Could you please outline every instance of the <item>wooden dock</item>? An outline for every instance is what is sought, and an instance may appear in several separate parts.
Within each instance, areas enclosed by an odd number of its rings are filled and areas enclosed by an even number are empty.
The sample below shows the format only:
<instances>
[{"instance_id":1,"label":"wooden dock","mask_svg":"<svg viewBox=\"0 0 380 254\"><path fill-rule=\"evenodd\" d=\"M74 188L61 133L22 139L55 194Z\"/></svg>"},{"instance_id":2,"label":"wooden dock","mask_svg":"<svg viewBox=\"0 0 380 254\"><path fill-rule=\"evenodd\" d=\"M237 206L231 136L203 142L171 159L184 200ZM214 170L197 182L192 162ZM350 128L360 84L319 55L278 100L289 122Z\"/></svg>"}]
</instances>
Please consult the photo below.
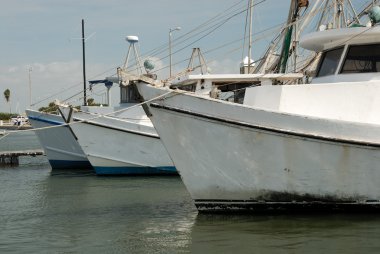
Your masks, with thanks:
<instances>
[{"instance_id":1,"label":"wooden dock","mask_svg":"<svg viewBox=\"0 0 380 254\"><path fill-rule=\"evenodd\" d=\"M15 166L19 164L19 157L22 156L32 156L32 157L44 155L44 151L40 149L36 149L38 150L33 150L13 151L0 151L0 166L3 165L8 165Z\"/></svg>"},{"instance_id":2,"label":"wooden dock","mask_svg":"<svg viewBox=\"0 0 380 254\"><path fill-rule=\"evenodd\" d=\"M0 125L0 133L3 130L23 130L32 129L31 125L29 124L24 124L20 126L19 126L12 124L2 124L4 125Z\"/></svg>"}]
</instances>

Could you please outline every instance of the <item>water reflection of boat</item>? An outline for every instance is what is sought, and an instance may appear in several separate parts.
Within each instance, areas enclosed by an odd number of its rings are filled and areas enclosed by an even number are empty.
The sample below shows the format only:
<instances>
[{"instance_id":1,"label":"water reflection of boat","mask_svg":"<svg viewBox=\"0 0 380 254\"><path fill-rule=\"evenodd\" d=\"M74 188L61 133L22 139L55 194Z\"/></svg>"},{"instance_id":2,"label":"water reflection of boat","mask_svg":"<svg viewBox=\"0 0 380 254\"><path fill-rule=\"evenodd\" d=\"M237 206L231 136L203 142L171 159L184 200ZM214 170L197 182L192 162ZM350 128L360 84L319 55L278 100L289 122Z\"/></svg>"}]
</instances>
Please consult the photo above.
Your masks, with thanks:
<instances>
[{"instance_id":1,"label":"water reflection of boat","mask_svg":"<svg viewBox=\"0 0 380 254\"><path fill-rule=\"evenodd\" d=\"M376 235L378 232L380 221L378 215L346 215L342 214L325 216L326 215L301 215L265 216L234 215L198 214L191 231L191 243L188 253L232 253L237 251L241 253L282 253L281 249L285 253L303 253L307 249L312 252L317 248L320 253L336 253L338 249L342 253L360 253L365 249L369 252L377 247ZM356 239L353 241L347 241L347 239Z\"/></svg>"},{"instance_id":2,"label":"water reflection of boat","mask_svg":"<svg viewBox=\"0 0 380 254\"><path fill-rule=\"evenodd\" d=\"M150 100L146 110L176 166L199 211L277 211L290 210L319 211L332 210L377 211L380 207L380 171L378 167L380 160L379 146L380 122L377 112L380 89L379 77L380 53L380 26L336 29L316 32L304 37L301 43L304 48L315 51L323 51L316 77L311 84L303 84L283 87L279 78L262 75L244 77L254 83L258 78L260 83L246 89L243 105L219 100L187 91L170 90L170 88L139 82L137 86L145 100ZM215 80L219 76L209 77L205 75L192 82L200 89L207 89L207 80ZM166 94L171 91L170 95L154 100L158 96ZM237 75L235 81L240 82Z\"/></svg>"}]
</instances>

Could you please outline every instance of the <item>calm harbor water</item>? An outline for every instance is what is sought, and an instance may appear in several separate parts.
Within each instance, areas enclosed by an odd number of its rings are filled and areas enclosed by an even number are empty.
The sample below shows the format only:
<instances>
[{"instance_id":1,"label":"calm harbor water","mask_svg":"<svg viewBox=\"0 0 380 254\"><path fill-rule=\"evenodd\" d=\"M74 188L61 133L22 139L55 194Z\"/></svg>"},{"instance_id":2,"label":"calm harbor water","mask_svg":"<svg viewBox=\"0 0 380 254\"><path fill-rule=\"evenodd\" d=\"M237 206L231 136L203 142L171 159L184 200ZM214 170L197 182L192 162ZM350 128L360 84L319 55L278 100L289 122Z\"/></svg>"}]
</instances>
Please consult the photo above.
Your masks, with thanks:
<instances>
[{"instance_id":1,"label":"calm harbor water","mask_svg":"<svg viewBox=\"0 0 380 254\"><path fill-rule=\"evenodd\" d=\"M380 246L380 215L332 215L310 216L302 215L270 216L240 216L206 215L198 214L189 195L179 177L97 177L91 172L52 172L45 157L22 158L18 167L0 167L0 253L233 253L378 253ZM9 136L0 140L0 150L15 150L39 148L38 140L31 132Z\"/></svg>"}]
</instances>

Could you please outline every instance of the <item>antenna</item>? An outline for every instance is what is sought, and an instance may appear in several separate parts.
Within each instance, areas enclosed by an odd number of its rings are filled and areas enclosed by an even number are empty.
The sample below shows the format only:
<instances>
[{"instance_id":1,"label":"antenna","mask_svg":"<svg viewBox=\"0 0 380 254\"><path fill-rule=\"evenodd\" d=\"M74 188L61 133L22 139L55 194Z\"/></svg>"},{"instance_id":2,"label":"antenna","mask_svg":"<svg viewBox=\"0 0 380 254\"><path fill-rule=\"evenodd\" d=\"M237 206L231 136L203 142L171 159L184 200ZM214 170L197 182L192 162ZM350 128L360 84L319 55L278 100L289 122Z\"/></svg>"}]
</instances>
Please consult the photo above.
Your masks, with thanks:
<instances>
[{"instance_id":1,"label":"antenna","mask_svg":"<svg viewBox=\"0 0 380 254\"><path fill-rule=\"evenodd\" d=\"M124 71L126 71L128 67L129 55L130 57L131 50L133 51L136 61L137 66L137 70L141 75L142 73L142 69L140 60L138 52L136 46L139 40L137 36L126 36L126 41L130 44L128 50L127 56L125 62L123 66Z\"/></svg>"}]
</instances>

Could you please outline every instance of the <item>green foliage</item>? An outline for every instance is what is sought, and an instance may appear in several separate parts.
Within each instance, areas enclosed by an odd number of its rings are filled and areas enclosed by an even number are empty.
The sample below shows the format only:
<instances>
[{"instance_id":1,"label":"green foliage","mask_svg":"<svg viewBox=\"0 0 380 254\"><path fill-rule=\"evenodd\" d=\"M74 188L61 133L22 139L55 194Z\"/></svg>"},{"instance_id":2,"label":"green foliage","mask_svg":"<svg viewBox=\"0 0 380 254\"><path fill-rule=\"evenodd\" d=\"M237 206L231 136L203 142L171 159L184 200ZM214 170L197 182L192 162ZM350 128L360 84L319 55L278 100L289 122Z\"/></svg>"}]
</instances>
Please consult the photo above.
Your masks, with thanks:
<instances>
[{"instance_id":1,"label":"green foliage","mask_svg":"<svg viewBox=\"0 0 380 254\"><path fill-rule=\"evenodd\" d=\"M90 106L98 106L103 105L94 101L96 100L92 99L94 98L91 98L87 99L87 105ZM105 106L104 104L103 106Z\"/></svg>"},{"instance_id":2,"label":"green foliage","mask_svg":"<svg viewBox=\"0 0 380 254\"><path fill-rule=\"evenodd\" d=\"M47 107L42 107L38 109L39 111L49 113L55 113L57 112L59 107L53 102L50 102ZM89 98L88 100L87 98L87 105L90 106L100 106L101 104L95 102L93 98ZM73 107L79 110L80 108L80 106L75 106ZM104 104L103 106L105 106Z\"/></svg>"},{"instance_id":3,"label":"green foliage","mask_svg":"<svg viewBox=\"0 0 380 254\"><path fill-rule=\"evenodd\" d=\"M50 102L47 107L43 107L39 108L39 111L49 113L53 113L57 112L58 108L58 107L54 102Z\"/></svg>"},{"instance_id":4,"label":"green foliage","mask_svg":"<svg viewBox=\"0 0 380 254\"><path fill-rule=\"evenodd\" d=\"M88 98L87 101L87 105L89 106L93 106L94 102L94 99L92 98Z\"/></svg>"},{"instance_id":5,"label":"green foliage","mask_svg":"<svg viewBox=\"0 0 380 254\"><path fill-rule=\"evenodd\" d=\"M6 89L3 94L4 94L4 97L9 105L9 112L11 115L11 108L10 99L11 93L9 89Z\"/></svg>"},{"instance_id":6,"label":"green foliage","mask_svg":"<svg viewBox=\"0 0 380 254\"><path fill-rule=\"evenodd\" d=\"M10 91L11 90L7 89L4 91L4 96L7 102L9 102L10 98L10 94L11 96Z\"/></svg>"},{"instance_id":7,"label":"green foliage","mask_svg":"<svg viewBox=\"0 0 380 254\"><path fill-rule=\"evenodd\" d=\"M8 113L4 113L0 112L0 120L10 120L13 114Z\"/></svg>"}]
</instances>

